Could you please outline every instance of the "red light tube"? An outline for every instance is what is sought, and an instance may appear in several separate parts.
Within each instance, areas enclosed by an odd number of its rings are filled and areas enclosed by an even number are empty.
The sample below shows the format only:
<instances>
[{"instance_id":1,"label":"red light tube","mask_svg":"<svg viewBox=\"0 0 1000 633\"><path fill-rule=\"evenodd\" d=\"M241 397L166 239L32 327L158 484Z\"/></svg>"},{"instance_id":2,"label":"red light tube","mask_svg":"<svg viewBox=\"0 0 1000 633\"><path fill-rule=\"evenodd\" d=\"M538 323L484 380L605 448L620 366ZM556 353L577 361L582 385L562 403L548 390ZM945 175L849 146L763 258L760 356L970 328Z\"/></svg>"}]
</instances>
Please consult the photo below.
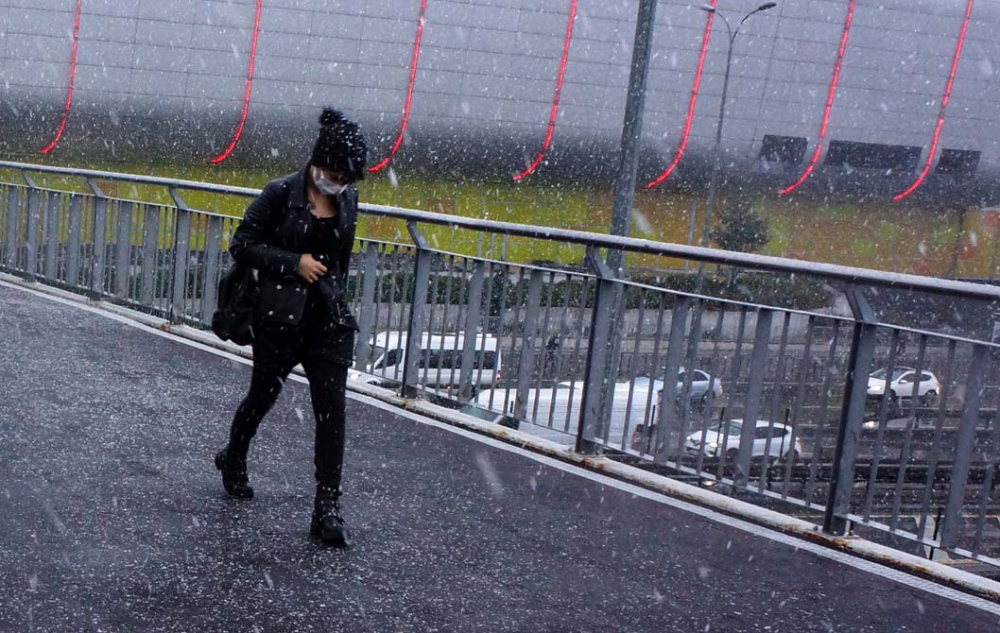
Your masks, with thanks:
<instances>
[{"instance_id":1,"label":"red light tube","mask_svg":"<svg viewBox=\"0 0 1000 633\"><path fill-rule=\"evenodd\" d=\"M257 0L249 63L245 88L243 107L240 121L233 137L229 145L226 150L211 160L211 163L216 164L225 160L234 150L242 134L247 117L252 86L255 57L258 39L262 2L264 0Z\"/></svg>"},{"instance_id":2,"label":"red light tube","mask_svg":"<svg viewBox=\"0 0 1000 633\"><path fill-rule=\"evenodd\" d=\"M974 0L968 0L963 22L955 50L948 78L942 99L939 113L924 167L916 179L907 189L893 197L893 201L899 201L908 196L920 186L928 174L934 158L951 93L957 69L964 44Z\"/></svg>"},{"instance_id":3,"label":"red light tube","mask_svg":"<svg viewBox=\"0 0 1000 633\"><path fill-rule=\"evenodd\" d=\"M849 4L832 77L817 142L809 163L802 174L792 185L780 190L779 195L785 195L790 193L800 186L811 174L818 163L822 150L828 126L830 115L836 92L844 54L856 4L856 0L851 0Z\"/></svg>"},{"instance_id":4,"label":"red light tube","mask_svg":"<svg viewBox=\"0 0 1000 633\"><path fill-rule=\"evenodd\" d=\"M368 169L369 173L374 173L384 168L389 163L400 147L404 137L411 111L412 99L424 25L427 0L422 0L421 4L412 56L409 82L405 102L403 116L399 132L388 155L375 165Z\"/></svg>"},{"instance_id":5,"label":"red light tube","mask_svg":"<svg viewBox=\"0 0 1000 633\"><path fill-rule=\"evenodd\" d=\"M696 70L681 140L672 162L665 168L663 172L647 184L644 188L649 189L658 185L668 178L683 157L688 142L695 109L697 102L703 70L715 14L710 11L707 16L699 59ZM711 0L710 5L714 9L718 0Z\"/></svg>"},{"instance_id":6,"label":"red light tube","mask_svg":"<svg viewBox=\"0 0 1000 633\"><path fill-rule=\"evenodd\" d=\"M77 0L76 10L74 23L72 48L69 73L68 90L63 113L60 124L51 142L44 148L37 153L45 155L49 153L55 148L64 132L67 123L71 108L73 95L78 45L80 21L82 9L82 0Z\"/></svg>"},{"instance_id":7,"label":"red light tube","mask_svg":"<svg viewBox=\"0 0 1000 633\"><path fill-rule=\"evenodd\" d=\"M565 73L578 0L571 0L571 4L567 24L560 63L552 105L546 134L541 149L532 162L525 170L513 176L513 180L517 182L528 176L537 169L550 145L553 137L559 106L559 101Z\"/></svg>"}]
</instances>

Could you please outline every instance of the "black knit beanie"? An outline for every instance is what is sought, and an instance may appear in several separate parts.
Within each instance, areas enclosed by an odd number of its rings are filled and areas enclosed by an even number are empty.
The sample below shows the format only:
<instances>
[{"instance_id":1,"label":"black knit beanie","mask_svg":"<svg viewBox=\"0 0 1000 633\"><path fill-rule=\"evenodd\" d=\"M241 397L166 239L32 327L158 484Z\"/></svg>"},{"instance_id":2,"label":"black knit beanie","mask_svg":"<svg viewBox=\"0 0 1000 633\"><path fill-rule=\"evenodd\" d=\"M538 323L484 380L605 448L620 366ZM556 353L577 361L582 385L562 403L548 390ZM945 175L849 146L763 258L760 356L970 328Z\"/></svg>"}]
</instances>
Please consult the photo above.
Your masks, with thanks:
<instances>
[{"instance_id":1,"label":"black knit beanie","mask_svg":"<svg viewBox=\"0 0 1000 633\"><path fill-rule=\"evenodd\" d=\"M359 126L345 117L341 112L331 107L325 107L319 119L320 131L312 153L310 165L326 168L348 175L352 181L363 180L366 171L367 153L366 142Z\"/></svg>"}]
</instances>

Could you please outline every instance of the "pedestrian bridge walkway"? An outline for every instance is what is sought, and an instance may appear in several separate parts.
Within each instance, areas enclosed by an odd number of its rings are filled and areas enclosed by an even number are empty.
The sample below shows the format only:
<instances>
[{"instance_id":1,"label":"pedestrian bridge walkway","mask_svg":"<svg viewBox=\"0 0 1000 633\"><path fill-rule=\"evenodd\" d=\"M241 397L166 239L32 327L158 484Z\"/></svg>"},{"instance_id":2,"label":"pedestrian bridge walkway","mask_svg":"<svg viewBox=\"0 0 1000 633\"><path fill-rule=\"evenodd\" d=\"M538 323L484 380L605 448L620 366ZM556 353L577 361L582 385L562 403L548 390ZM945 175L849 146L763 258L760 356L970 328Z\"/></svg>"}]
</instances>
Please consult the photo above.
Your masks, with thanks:
<instances>
[{"instance_id":1,"label":"pedestrian bridge walkway","mask_svg":"<svg viewBox=\"0 0 1000 633\"><path fill-rule=\"evenodd\" d=\"M259 631L263 632L402 631L566 632L589 631L988 631L1000 624L1000 606L669 499L517 449L358 400L350 401L345 506L356 544L347 553L321 548L309 540L312 422L306 385L292 380L262 428L250 461L257 498L243 503L225 497L210 458L224 440L229 419L249 380L247 363L98 312L7 285L0 287L0 631Z\"/></svg>"}]
</instances>

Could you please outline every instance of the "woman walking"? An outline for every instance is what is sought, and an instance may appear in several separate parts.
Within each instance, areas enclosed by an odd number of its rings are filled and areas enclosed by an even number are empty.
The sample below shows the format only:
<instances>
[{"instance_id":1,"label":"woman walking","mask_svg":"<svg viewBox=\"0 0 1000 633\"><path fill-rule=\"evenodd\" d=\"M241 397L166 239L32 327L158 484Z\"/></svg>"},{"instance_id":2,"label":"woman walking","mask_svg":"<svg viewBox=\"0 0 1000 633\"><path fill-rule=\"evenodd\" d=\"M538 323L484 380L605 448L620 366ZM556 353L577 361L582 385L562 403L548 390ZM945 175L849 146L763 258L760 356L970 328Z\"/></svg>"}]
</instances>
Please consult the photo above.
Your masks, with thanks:
<instances>
[{"instance_id":1,"label":"woman walking","mask_svg":"<svg viewBox=\"0 0 1000 633\"><path fill-rule=\"evenodd\" d=\"M256 270L259 293L254 319L253 342L253 368L249 392L234 414L227 446L214 457L226 491L230 496L247 499L254 497L247 475L247 453L261 420L273 406L291 369L300 362L308 378L316 425L314 461L317 485L310 534L333 546L348 547L350 538L339 504L345 436L346 380L353 356L356 323L346 304L345 291L356 226L358 194L354 184L365 176L367 148L359 126L330 107L320 115L320 132L309 161L298 173L270 182L248 208L229 249L235 261Z\"/></svg>"}]
</instances>

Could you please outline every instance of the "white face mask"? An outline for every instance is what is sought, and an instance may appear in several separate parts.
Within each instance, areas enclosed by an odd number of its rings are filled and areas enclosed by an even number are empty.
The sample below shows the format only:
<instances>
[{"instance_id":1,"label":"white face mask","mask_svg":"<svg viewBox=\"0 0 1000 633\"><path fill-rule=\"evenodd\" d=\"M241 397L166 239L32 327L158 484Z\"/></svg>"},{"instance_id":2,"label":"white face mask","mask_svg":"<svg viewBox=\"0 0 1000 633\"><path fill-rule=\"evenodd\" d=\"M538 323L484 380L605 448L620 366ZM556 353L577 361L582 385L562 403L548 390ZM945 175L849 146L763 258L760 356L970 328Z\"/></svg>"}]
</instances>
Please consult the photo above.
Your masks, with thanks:
<instances>
[{"instance_id":1,"label":"white face mask","mask_svg":"<svg viewBox=\"0 0 1000 633\"><path fill-rule=\"evenodd\" d=\"M343 192L347 185L337 183L327 179L323 175L317 168L313 167L311 173L316 186L323 194L336 196Z\"/></svg>"}]
</instances>

